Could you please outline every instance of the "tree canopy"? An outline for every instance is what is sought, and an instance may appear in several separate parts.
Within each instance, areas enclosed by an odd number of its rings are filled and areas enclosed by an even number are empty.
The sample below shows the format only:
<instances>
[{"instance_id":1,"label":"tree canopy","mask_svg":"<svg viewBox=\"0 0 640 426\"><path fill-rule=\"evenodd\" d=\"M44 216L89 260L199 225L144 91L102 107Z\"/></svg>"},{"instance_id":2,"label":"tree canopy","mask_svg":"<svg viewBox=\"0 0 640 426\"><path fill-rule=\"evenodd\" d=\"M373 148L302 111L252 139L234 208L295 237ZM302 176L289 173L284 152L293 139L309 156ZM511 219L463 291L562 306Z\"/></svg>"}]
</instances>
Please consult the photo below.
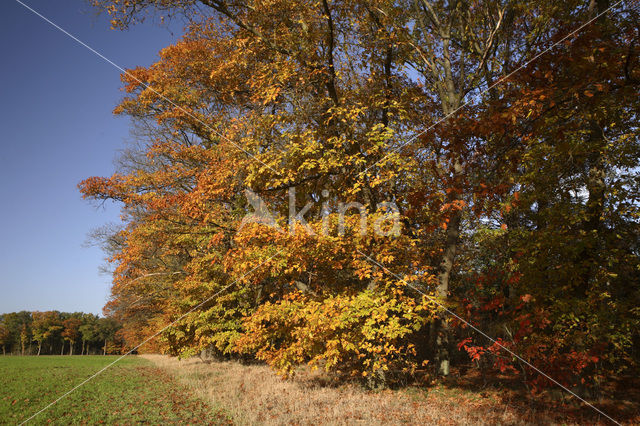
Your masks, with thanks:
<instances>
[{"instance_id":1,"label":"tree canopy","mask_svg":"<svg viewBox=\"0 0 640 426\"><path fill-rule=\"evenodd\" d=\"M86 199L121 202L123 226L104 233L105 247L114 266L113 294L104 311L122 323L125 343L130 349L171 324L148 348L186 357L208 349L224 356L255 357L287 375L304 362L342 376L358 377L375 387L411 376L426 365L436 374L448 374L450 366L474 360L480 368L514 372L536 390L551 383L503 349L507 348L567 386L595 385L613 374L637 372L640 317L638 91L640 87L638 12L632 7L604 0L530 3L505 0L459 1L373 1L93 0L95 6L111 15L114 28L124 29L146 18L184 16L190 21L181 40L161 51L158 62L122 74L125 96L114 112L132 118L138 140L122 156L114 176L88 178L79 185ZM272 214L272 222L246 220L256 209L255 198ZM470 323L494 338L491 342L470 328Z\"/></svg>"},{"instance_id":2,"label":"tree canopy","mask_svg":"<svg viewBox=\"0 0 640 426\"><path fill-rule=\"evenodd\" d=\"M71 313L55 311L34 312L22 311L4 314L0 314L0 344L4 354L38 355L73 354L92 354L121 353L123 348L123 342L118 333L122 326L113 318L106 318L80 312Z\"/></svg>"}]
</instances>

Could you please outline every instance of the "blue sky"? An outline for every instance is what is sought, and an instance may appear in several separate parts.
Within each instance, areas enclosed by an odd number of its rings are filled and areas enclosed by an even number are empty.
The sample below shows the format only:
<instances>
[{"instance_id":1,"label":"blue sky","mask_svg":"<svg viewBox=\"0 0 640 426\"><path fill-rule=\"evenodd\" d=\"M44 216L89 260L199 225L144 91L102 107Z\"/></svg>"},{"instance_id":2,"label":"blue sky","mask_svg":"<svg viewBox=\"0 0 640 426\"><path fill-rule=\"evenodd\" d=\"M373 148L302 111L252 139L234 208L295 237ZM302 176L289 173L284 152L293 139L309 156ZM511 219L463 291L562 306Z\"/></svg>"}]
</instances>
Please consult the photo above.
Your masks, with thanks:
<instances>
[{"instance_id":1,"label":"blue sky","mask_svg":"<svg viewBox=\"0 0 640 426\"><path fill-rule=\"evenodd\" d=\"M112 111L122 96L119 71L115 68L13 0L3 0L0 6L0 53L3 62L0 73L0 313L22 310L56 310L100 313L108 295L110 276L99 273L99 268L104 262L104 254L96 247L83 247L89 231L106 223L119 221L119 208L115 205L98 208L81 199L76 185L84 178L97 175L106 176L114 172L113 160L129 138L129 120L113 116ZM83 0L21 0L123 68L148 65L156 60L158 51L176 40L181 28L176 22L172 27L174 31L149 24L139 25L126 32L110 30L107 17L96 15Z\"/></svg>"}]
</instances>

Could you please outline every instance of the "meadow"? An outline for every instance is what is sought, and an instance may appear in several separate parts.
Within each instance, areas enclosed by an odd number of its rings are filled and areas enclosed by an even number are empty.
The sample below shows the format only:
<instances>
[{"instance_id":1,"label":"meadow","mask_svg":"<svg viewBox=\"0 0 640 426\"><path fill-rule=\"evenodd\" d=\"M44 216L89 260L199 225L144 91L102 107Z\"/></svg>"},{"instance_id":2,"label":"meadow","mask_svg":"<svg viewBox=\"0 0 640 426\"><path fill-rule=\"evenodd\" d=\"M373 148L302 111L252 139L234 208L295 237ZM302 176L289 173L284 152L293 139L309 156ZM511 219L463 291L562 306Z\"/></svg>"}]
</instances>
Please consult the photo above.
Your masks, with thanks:
<instances>
[{"instance_id":1,"label":"meadow","mask_svg":"<svg viewBox=\"0 0 640 426\"><path fill-rule=\"evenodd\" d=\"M224 412L234 424L247 425L351 425L355 424L380 425L608 425L608 421L588 407L577 404L570 399L552 401L547 394L529 398L516 383L506 377L484 378L468 373L461 376L457 370L451 379L434 383L417 383L393 389L368 390L357 384L332 379L321 371L300 367L290 380L284 380L266 365L196 357L180 360L174 357L148 354L142 355L193 391L204 400L224 408ZM605 410L614 414L622 424L639 424L637 405L624 406L624 396L618 395L616 401L601 401Z\"/></svg>"},{"instance_id":2,"label":"meadow","mask_svg":"<svg viewBox=\"0 0 640 426\"><path fill-rule=\"evenodd\" d=\"M187 387L178 383L169 375L146 360L132 355L123 359L31 420L28 424L131 424L138 423L161 424L222 424L229 423L223 412L197 398ZM0 356L0 424L20 424L69 390L115 360L117 356Z\"/></svg>"},{"instance_id":3,"label":"meadow","mask_svg":"<svg viewBox=\"0 0 640 426\"><path fill-rule=\"evenodd\" d=\"M607 424L606 420L587 407L580 407L570 400L558 405L541 395L533 401L501 381L504 386L489 384L481 385L468 376L435 384L416 384L398 389L368 390L354 383L335 382L321 372L301 367L290 380L284 380L266 365L194 357L182 360L162 355L126 356L36 416L32 416L119 357L111 356L0 356L0 424L20 424L27 420L29 424L172 424L303 425L326 424L337 425L366 424L370 425L409 424L485 425L492 424L524 425L535 424ZM615 405L605 405L606 410L613 413L625 424L637 424L638 416L637 408L620 406L624 399L621 395Z\"/></svg>"}]
</instances>

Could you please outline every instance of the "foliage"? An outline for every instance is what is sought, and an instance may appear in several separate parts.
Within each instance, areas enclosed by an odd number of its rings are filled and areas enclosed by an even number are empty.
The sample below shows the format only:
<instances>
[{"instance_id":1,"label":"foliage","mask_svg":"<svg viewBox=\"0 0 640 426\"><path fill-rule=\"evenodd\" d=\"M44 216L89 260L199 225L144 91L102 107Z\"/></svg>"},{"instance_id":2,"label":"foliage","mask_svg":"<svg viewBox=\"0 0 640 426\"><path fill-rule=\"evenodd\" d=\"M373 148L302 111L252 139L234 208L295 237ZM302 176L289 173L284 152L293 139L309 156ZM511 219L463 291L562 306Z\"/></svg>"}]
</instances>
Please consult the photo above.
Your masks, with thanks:
<instances>
[{"instance_id":1,"label":"foliage","mask_svg":"<svg viewBox=\"0 0 640 426\"><path fill-rule=\"evenodd\" d=\"M104 311L124 324L120 334L129 349L171 324L148 348L188 357L210 347L220 355L257 357L288 374L304 363L386 384L386 371L410 373L427 360L439 374L448 374L450 362L473 361L517 374L537 389L549 383L504 351L502 344L570 385L638 369L637 341L640 318L638 175L640 148L637 129L639 76L637 11L619 3L605 15L609 2L486 2L334 1L277 2L94 0L94 6L111 14L113 27L125 28L153 13L191 17L182 40L162 50L156 64L127 71L122 77L126 95L114 112L133 118L139 142L125 153L114 176L88 178L79 185L86 199L115 200L123 205L123 228L106 234L105 246L115 267L112 296ZM263 199L278 226L242 222L253 209L244 192L248 188ZM468 324L446 315L443 305L498 339L500 346L469 335ZM382 203L393 202L397 208L395 232L374 233L374 225L390 218ZM282 217L302 210L307 223L287 223ZM458 343L466 358L452 353ZM362 212L347 203L360 202Z\"/></svg>"},{"instance_id":2,"label":"foliage","mask_svg":"<svg viewBox=\"0 0 640 426\"><path fill-rule=\"evenodd\" d=\"M65 346L64 341L69 341L69 354L74 353L74 349L78 349L78 341L82 339L81 354L96 353L101 352L106 340L112 344L112 353L117 353L121 351L121 346L115 333L120 329L120 324L112 318L100 318L92 314L57 312L59 311L32 312L22 311L17 313L9 313L0 315L0 343L3 347L3 353L21 353L22 355L41 354L53 355L62 353ZM37 343L37 350L31 347L32 342Z\"/></svg>"},{"instance_id":3,"label":"foliage","mask_svg":"<svg viewBox=\"0 0 640 426\"><path fill-rule=\"evenodd\" d=\"M402 296L396 298L365 291L353 296L336 296L317 301L309 300L301 293L294 293L275 304L265 303L246 321L244 335L236 342L241 350L256 354L257 358L267 362L281 371L291 373L297 365L306 362L313 367L321 366L328 371L338 368L338 373L354 376L370 377L374 381L379 380L381 384L385 384L384 376L389 372L407 375L413 372L417 366L415 359L416 351L412 343L407 342L406 337L420 329L428 319L424 312L429 312L428 302L418 306L413 299L403 300Z\"/></svg>"}]
</instances>

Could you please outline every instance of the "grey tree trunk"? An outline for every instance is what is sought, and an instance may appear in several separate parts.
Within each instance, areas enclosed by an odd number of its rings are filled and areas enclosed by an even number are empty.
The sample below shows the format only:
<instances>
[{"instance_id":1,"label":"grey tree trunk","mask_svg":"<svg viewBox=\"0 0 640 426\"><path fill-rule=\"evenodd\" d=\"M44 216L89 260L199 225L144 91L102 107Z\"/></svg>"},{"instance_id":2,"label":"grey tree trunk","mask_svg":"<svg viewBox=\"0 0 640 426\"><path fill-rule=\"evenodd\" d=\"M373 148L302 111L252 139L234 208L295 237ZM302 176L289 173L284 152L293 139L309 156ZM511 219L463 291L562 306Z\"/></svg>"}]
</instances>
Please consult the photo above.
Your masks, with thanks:
<instances>
[{"instance_id":1,"label":"grey tree trunk","mask_svg":"<svg viewBox=\"0 0 640 426\"><path fill-rule=\"evenodd\" d=\"M438 277L439 283L436 290L437 296L439 300L445 300L448 296L450 284L450 279L458 246L462 213L459 210L450 217L446 232L446 238L445 242L444 253L440 267L440 273ZM437 363L439 375L449 375L450 369L449 336L450 332L446 318L446 314L442 314L442 316L435 321L434 335L436 352L435 357Z\"/></svg>"},{"instance_id":2,"label":"grey tree trunk","mask_svg":"<svg viewBox=\"0 0 640 426\"><path fill-rule=\"evenodd\" d=\"M458 248L462 215L462 210L457 210L450 215L445 234L444 252L439 266L438 283L436 290L436 295L440 301L444 301L448 298L450 286L451 275L454 265L455 258ZM438 369L438 373L445 376L449 374L450 370L450 355L449 351L450 341L450 332L446 316L446 313L442 313L432 324L431 333L431 337L435 351L435 364ZM452 187L451 196L448 202L452 203L459 200L460 197L455 190L457 183L463 172L463 166L460 158L455 158L453 166ZM457 109L459 102L443 107L446 115ZM450 99L458 99L457 95L454 90L450 90L448 95Z\"/></svg>"}]
</instances>

